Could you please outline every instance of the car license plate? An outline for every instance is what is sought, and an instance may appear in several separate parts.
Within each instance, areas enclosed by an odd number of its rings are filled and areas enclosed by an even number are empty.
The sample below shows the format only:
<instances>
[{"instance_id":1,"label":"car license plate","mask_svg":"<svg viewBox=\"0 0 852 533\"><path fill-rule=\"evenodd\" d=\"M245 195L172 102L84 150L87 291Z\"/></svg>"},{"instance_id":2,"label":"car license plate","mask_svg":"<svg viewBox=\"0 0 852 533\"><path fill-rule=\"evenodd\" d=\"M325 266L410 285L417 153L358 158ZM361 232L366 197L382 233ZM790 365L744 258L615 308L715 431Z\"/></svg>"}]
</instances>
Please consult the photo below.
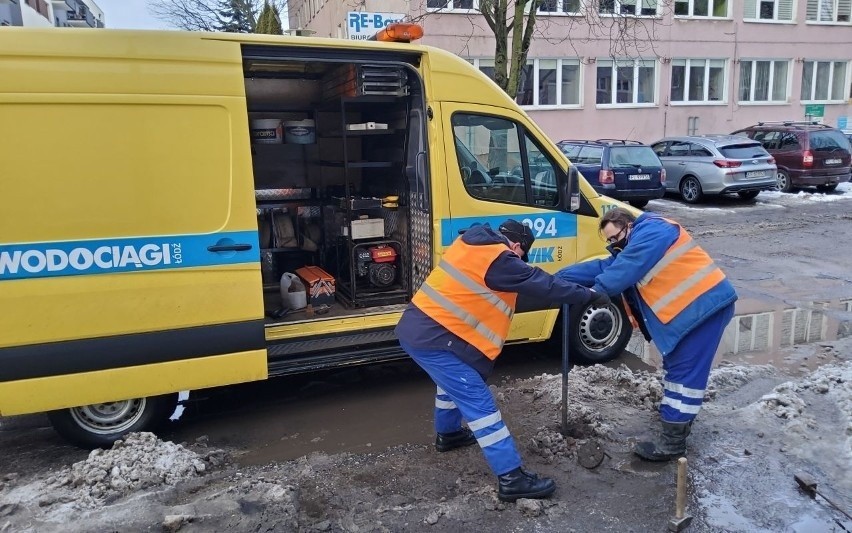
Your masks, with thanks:
<instances>
[{"instance_id":1,"label":"car license plate","mask_svg":"<svg viewBox=\"0 0 852 533\"><path fill-rule=\"evenodd\" d=\"M629 175L628 177L629 181L637 181L650 180L651 178L650 174L637 174L633 175Z\"/></svg>"},{"instance_id":2,"label":"car license plate","mask_svg":"<svg viewBox=\"0 0 852 533\"><path fill-rule=\"evenodd\" d=\"M767 176L767 171L763 170L759 171L752 171L746 172L745 178L754 178L763 177Z\"/></svg>"},{"instance_id":3,"label":"car license plate","mask_svg":"<svg viewBox=\"0 0 852 533\"><path fill-rule=\"evenodd\" d=\"M825 164L830 165L839 164L843 161L840 159L826 159L825 162Z\"/></svg>"}]
</instances>

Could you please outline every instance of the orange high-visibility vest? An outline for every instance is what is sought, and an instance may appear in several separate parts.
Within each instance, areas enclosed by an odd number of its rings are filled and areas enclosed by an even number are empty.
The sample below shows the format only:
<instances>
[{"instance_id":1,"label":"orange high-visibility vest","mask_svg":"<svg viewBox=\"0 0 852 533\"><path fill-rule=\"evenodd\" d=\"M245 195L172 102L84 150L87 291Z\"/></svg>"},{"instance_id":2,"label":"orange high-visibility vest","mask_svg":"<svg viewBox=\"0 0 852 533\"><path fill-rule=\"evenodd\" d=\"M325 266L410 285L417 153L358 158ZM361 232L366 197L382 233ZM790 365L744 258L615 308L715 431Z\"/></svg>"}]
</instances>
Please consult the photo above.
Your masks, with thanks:
<instances>
[{"instance_id":1,"label":"orange high-visibility vest","mask_svg":"<svg viewBox=\"0 0 852 533\"><path fill-rule=\"evenodd\" d=\"M491 290L487 286L484 279L489 267L508 247L503 244L479 245L468 245L459 238L446 250L440 263L430 274L413 298L411 302L427 315L451 332L476 348L492 361L499 355L508 334L518 294Z\"/></svg>"},{"instance_id":2,"label":"orange high-visibility vest","mask_svg":"<svg viewBox=\"0 0 852 533\"><path fill-rule=\"evenodd\" d=\"M666 219L669 222L677 226L680 233L675 243L668 249L664 255L637 284L637 288L642 298L663 324L667 324L691 303L725 279L725 275L715 264L708 254L676 223Z\"/></svg>"}]
</instances>

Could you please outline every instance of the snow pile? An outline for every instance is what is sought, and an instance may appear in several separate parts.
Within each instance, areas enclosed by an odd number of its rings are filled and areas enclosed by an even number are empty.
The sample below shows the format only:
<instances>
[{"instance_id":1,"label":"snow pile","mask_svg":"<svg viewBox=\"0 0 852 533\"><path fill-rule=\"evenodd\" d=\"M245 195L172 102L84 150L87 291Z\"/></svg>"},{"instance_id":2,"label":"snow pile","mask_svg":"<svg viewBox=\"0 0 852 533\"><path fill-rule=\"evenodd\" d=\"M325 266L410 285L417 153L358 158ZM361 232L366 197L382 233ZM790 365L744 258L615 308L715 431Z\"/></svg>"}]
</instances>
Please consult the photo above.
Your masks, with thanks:
<instances>
[{"instance_id":1,"label":"snow pile","mask_svg":"<svg viewBox=\"0 0 852 533\"><path fill-rule=\"evenodd\" d=\"M152 433L143 432L129 434L122 440L116 441L110 450L97 449L92 451L87 459L62 470L58 475L47 480L48 487L69 489L73 493L70 498L64 496L63 501L73 500L80 507L97 507L137 490L163 485L172 486L206 472L207 466L201 456L174 443L161 441Z\"/></svg>"},{"instance_id":2,"label":"snow pile","mask_svg":"<svg viewBox=\"0 0 852 533\"><path fill-rule=\"evenodd\" d=\"M774 372L774 368L770 365L749 365L747 366L735 365L729 362L722 362L719 366L711 371L704 399L706 401L713 400L720 391L729 391L738 389L755 378L769 375Z\"/></svg>"},{"instance_id":3,"label":"snow pile","mask_svg":"<svg viewBox=\"0 0 852 533\"><path fill-rule=\"evenodd\" d=\"M583 367L575 367L568 373L568 404L606 402L616 401L629 406L655 408L662 399L662 387L659 373L651 373L643 371L633 371L625 365L614 368L597 365ZM544 374L531 379L533 386L547 396L552 403L560 404L562 396L562 376Z\"/></svg>"},{"instance_id":4,"label":"snow pile","mask_svg":"<svg viewBox=\"0 0 852 533\"><path fill-rule=\"evenodd\" d=\"M770 199L794 202L809 202L813 203L820 202L829 202L852 199L852 183L848 182L838 184L835 192L827 193L814 192L812 189L800 190L796 193L785 193L778 191L762 191L758 197L759 201Z\"/></svg>"},{"instance_id":5,"label":"snow pile","mask_svg":"<svg viewBox=\"0 0 852 533\"><path fill-rule=\"evenodd\" d=\"M842 363L825 365L796 382L786 382L779 385L770 393L760 398L760 405L763 410L770 412L781 418L792 419L802 414L806 405L800 394L807 391L819 394L829 394L848 421L848 433L852 434L852 361L847 361Z\"/></svg>"}]
</instances>

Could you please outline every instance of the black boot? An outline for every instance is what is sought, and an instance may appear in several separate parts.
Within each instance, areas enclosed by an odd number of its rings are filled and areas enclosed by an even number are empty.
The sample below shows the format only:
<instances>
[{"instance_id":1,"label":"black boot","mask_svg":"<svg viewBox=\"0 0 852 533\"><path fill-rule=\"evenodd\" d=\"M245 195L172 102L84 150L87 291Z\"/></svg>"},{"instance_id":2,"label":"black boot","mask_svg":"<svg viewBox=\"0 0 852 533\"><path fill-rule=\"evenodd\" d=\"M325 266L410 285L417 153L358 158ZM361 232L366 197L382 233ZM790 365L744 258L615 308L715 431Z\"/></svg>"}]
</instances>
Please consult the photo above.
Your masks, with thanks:
<instances>
[{"instance_id":1,"label":"black boot","mask_svg":"<svg viewBox=\"0 0 852 533\"><path fill-rule=\"evenodd\" d=\"M683 456L686 452L686 438L690 433L692 422L682 423L672 423L663 421L660 437L654 441L639 442L634 448L634 453L644 460L653 461L668 461Z\"/></svg>"},{"instance_id":2,"label":"black boot","mask_svg":"<svg viewBox=\"0 0 852 533\"><path fill-rule=\"evenodd\" d=\"M555 491L555 484L553 480L548 478L540 478L535 474L529 473L519 467L498 477L498 497L501 501L512 502L520 498L529 498L536 499L548 497Z\"/></svg>"},{"instance_id":3,"label":"black boot","mask_svg":"<svg viewBox=\"0 0 852 533\"><path fill-rule=\"evenodd\" d=\"M471 445L477 442L473 432L467 428L462 428L461 430L451 433L438 433L436 438L435 445L437 452L446 452L454 449Z\"/></svg>"}]
</instances>

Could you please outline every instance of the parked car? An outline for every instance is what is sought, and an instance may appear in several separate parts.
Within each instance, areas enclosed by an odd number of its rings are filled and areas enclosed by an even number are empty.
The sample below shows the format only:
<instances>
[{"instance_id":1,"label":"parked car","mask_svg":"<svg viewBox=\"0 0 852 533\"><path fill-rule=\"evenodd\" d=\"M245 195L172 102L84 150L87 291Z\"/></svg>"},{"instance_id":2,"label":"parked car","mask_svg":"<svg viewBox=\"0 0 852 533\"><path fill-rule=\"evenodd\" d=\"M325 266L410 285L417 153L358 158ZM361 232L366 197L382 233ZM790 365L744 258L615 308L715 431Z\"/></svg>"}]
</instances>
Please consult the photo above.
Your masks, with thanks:
<instances>
[{"instance_id":1,"label":"parked car","mask_svg":"<svg viewBox=\"0 0 852 533\"><path fill-rule=\"evenodd\" d=\"M689 203L698 203L705 195L735 193L745 200L753 200L762 190L774 190L777 184L776 177L777 170L774 159L759 143L740 136L726 135L690 136L668 137L652 144L653 150L663 163L667 176L666 187L669 192L679 193L683 200Z\"/></svg>"},{"instance_id":2,"label":"parked car","mask_svg":"<svg viewBox=\"0 0 852 533\"><path fill-rule=\"evenodd\" d=\"M775 157L778 170L778 189L788 193L797 187L814 186L821 192L833 191L839 183L847 181L852 177L852 152L849 141L840 130L829 126L810 122L784 121L786 122L760 122L756 125L735 131L734 135L742 135L760 142L768 152Z\"/></svg>"},{"instance_id":3,"label":"parked car","mask_svg":"<svg viewBox=\"0 0 852 533\"><path fill-rule=\"evenodd\" d=\"M660 160L649 146L637 141L625 140L599 139L601 140L564 140L557 143L559 147L598 193L620 200L628 202L635 207L642 208L652 199L661 198L665 193L666 172Z\"/></svg>"}]
</instances>

